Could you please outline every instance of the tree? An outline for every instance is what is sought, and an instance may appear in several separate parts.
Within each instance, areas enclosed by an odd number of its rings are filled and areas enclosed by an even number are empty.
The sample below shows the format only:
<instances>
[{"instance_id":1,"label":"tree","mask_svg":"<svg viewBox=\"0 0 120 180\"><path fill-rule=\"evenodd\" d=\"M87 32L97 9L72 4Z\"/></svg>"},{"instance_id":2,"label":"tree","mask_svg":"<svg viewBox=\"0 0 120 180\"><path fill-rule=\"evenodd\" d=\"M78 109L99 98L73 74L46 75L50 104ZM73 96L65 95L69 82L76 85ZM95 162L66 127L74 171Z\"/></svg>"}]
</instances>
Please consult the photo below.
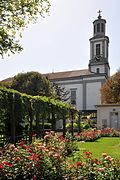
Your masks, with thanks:
<instances>
[{"instance_id":1,"label":"tree","mask_svg":"<svg viewBox=\"0 0 120 180\"><path fill-rule=\"evenodd\" d=\"M63 87L59 86L58 84L53 82L52 86L53 90L53 98L57 99L58 100L64 101L64 102L68 100L70 98L69 94L70 92Z\"/></svg>"},{"instance_id":2,"label":"tree","mask_svg":"<svg viewBox=\"0 0 120 180\"><path fill-rule=\"evenodd\" d=\"M52 88L51 84L49 80L47 80L45 76L37 72L28 72L26 73L21 73L15 76L13 79L11 86L11 88L17 90L22 93L25 93L29 95L36 96L51 96L52 94Z\"/></svg>"},{"instance_id":3,"label":"tree","mask_svg":"<svg viewBox=\"0 0 120 180\"><path fill-rule=\"evenodd\" d=\"M3 58L4 54L7 54L12 53L19 52L23 49L19 43L19 39L18 36L21 37L21 31L31 22L35 23L39 15L40 15L43 17L45 16L43 15L49 11L50 4L48 0L0 0L0 54Z\"/></svg>"},{"instance_id":4,"label":"tree","mask_svg":"<svg viewBox=\"0 0 120 180\"><path fill-rule=\"evenodd\" d=\"M11 87L12 79L14 78L8 78L8 80L6 80L0 81L0 86L1 86L5 87L9 89Z\"/></svg>"},{"instance_id":5,"label":"tree","mask_svg":"<svg viewBox=\"0 0 120 180\"><path fill-rule=\"evenodd\" d=\"M120 71L118 71L118 72L114 74L114 75L109 78L108 79L104 84L102 88L101 89L101 96L103 103L107 104L110 103L120 103Z\"/></svg>"}]
</instances>

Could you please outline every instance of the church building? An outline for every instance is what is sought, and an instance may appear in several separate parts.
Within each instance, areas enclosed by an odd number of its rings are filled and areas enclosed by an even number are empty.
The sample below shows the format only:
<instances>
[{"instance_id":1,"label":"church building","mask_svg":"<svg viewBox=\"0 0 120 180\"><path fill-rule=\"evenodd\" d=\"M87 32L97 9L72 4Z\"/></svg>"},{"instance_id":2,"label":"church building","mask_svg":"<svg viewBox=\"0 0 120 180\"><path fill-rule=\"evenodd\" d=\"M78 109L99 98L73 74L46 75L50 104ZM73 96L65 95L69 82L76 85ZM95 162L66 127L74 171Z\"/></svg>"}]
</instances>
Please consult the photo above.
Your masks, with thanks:
<instances>
[{"instance_id":1,"label":"church building","mask_svg":"<svg viewBox=\"0 0 120 180\"><path fill-rule=\"evenodd\" d=\"M74 105L75 105L78 110L92 110L96 109L95 105L103 103L101 101L100 87L101 88L103 84L110 75L110 68L108 58L109 38L105 35L106 29L106 20L101 17L101 11L97 12L99 13L98 17L93 23L93 37L89 39L90 43L90 58L88 66L88 69L77 70L62 72L58 72L54 73L46 74L45 75L49 80L56 83L60 86L65 88L68 91L70 91L70 97L69 101Z\"/></svg>"}]
</instances>

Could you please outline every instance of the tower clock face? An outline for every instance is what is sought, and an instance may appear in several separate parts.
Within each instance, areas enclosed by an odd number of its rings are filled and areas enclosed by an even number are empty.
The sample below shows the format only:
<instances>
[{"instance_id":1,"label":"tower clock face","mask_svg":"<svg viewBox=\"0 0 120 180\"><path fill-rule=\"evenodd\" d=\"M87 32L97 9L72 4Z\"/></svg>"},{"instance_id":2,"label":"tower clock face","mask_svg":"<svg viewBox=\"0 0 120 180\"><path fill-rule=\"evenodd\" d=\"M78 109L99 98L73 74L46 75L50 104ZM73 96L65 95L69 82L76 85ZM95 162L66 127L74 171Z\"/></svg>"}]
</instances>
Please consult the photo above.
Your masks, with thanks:
<instances>
[{"instance_id":1,"label":"tower clock face","mask_svg":"<svg viewBox=\"0 0 120 180\"><path fill-rule=\"evenodd\" d=\"M103 58L99 55L96 55L95 58L96 61L99 61Z\"/></svg>"}]
</instances>

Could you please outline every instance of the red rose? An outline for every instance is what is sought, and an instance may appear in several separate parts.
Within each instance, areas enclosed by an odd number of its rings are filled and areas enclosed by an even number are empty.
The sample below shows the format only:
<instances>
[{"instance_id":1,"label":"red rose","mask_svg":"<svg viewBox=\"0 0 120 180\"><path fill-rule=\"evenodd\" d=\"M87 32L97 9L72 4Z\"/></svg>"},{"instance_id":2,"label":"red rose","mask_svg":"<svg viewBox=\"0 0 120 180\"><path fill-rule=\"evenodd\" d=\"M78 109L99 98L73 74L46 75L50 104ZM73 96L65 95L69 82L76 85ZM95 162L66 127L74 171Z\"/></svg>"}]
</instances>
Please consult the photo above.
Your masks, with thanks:
<instances>
[{"instance_id":1,"label":"red rose","mask_svg":"<svg viewBox=\"0 0 120 180\"><path fill-rule=\"evenodd\" d=\"M79 162L75 165L79 166L83 166L84 165L80 162Z\"/></svg>"},{"instance_id":2,"label":"red rose","mask_svg":"<svg viewBox=\"0 0 120 180\"><path fill-rule=\"evenodd\" d=\"M0 170L2 170L2 168L4 167L0 166Z\"/></svg>"}]
</instances>

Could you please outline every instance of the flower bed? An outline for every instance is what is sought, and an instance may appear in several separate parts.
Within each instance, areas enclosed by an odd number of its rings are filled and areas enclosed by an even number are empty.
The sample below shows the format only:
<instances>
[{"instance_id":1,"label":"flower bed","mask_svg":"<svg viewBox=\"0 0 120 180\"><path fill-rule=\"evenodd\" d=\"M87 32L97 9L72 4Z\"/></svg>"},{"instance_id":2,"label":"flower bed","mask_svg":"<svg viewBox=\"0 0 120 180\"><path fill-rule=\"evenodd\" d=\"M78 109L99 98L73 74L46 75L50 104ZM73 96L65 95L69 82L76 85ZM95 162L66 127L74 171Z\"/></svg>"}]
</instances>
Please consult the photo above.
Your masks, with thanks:
<instances>
[{"instance_id":1,"label":"flower bed","mask_svg":"<svg viewBox=\"0 0 120 180\"><path fill-rule=\"evenodd\" d=\"M98 159L94 159L92 156L92 153L88 151L85 151L84 154L84 162L83 160L82 162L80 157L77 158L76 156L77 162L76 164L74 161L74 165L72 164L70 165L68 169L70 176L75 177L72 179L76 180L80 179L81 180L113 180L117 179L116 180L120 179L120 161L116 159L113 158L105 153L102 154L102 159L100 162ZM80 161L77 160L80 159Z\"/></svg>"},{"instance_id":2,"label":"flower bed","mask_svg":"<svg viewBox=\"0 0 120 180\"><path fill-rule=\"evenodd\" d=\"M101 137L101 131L100 130L96 130L95 128L93 129L87 129L86 131L84 128L80 134L76 136L76 140L79 141L94 141L100 137Z\"/></svg>"},{"instance_id":3,"label":"flower bed","mask_svg":"<svg viewBox=\"0 0 120 180\"><path fill-rule=\"evenodd\" d=\"M98 130L95 128L91 129L92 128L85 130L84 128L80 134L76 136L76 140L79 141L94 141L99 138L102 137L120 137L120 131L114 129L106 128L102 130Z\"/></svg>"},{"instance_id":4,"label":"flower bed","mask_svg":"<svg viewBox=\"0 0 120 180\"><path fill-rule=\"evenodd\" d=\"M25 144L22 140L17 146L11 145L10 145L4 149L1 150L0 157L0 179L35 179L60 179L64 177L65 175L65 165L66 167L65 160L66 157L69 153L71 148L73 148L72 142L70 140L66 139L62 136L60 136L60 137L52 131L50 132L46 132L46 134L43 139L36 140L36 133L33 137L34 141L30 144Z\"/></svg>"},{"instance_id":5,"label":"flower bed","mask_svg":"<svg viewBox=\"0 0 120 180\"><path fill-rule=\"evenodd\" d=\"M120 137L120 131L116 130L112 128L106 128L102 130L101 131L101 136L104 137Z\"/></svg>"},{"instance_id":6,"label":"flower bed","mask_svg":"<svg viewBox=\"0 0 120 180\"><path fill-rule=\"evenodd\" d=\"M70 162L68 159L68 155L74 151L73 141L69 135L65 138L51 131L52 132L47 132L43 139L36 139L36 133L33 137L33 142L30 144L26 144L22 141L15 146L11 144L1 149L0 154L0 179L4 180L9 179L37 180L75 180L79 179L83 180L105 179L112 180L120 178L120 161L115 159L114 159L105 153L102 154L104 160L100 161L92 157L92 153L88 151L84 151L83 158L79 155L75 157Z\"/></svg>"}]
</instances>

